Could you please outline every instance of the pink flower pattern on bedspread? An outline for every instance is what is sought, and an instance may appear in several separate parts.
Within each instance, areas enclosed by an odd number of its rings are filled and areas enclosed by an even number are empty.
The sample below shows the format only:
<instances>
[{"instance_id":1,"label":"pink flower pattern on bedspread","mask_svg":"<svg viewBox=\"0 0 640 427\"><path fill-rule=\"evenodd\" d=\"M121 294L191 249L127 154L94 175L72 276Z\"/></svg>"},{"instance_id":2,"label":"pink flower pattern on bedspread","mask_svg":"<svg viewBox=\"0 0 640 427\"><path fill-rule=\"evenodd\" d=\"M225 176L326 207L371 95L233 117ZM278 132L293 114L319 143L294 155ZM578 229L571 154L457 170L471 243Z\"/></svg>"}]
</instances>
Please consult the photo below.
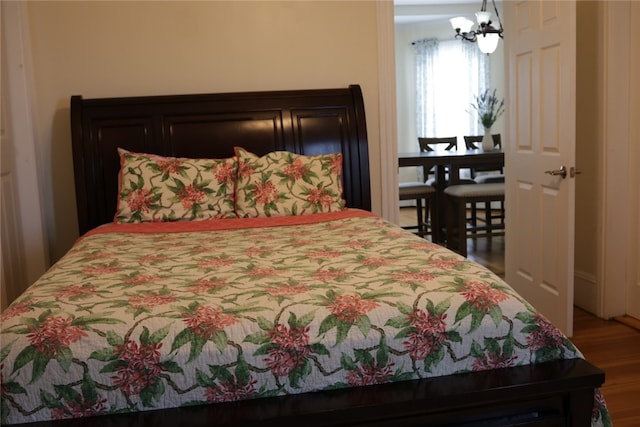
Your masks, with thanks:
<instances>
[{"instance_id":1,"label":"pink flower pattern on bedspread","mask_svg":"<svg viewBox=\"0 0 640 427\"><path fill-rule=\"evenodd\" d=\"M192 232L140 233L105 232L84 237L58 263L3 312L0 356L2 423L16 423L257 398L398 381L582 357L570 341L497 276L480 266L374 216L352 217L323 222L297 225ZM596 394L592 425L610 424L604 400ZM293 163L291 173L301 173Z\"/></svg>"}]
</instances>

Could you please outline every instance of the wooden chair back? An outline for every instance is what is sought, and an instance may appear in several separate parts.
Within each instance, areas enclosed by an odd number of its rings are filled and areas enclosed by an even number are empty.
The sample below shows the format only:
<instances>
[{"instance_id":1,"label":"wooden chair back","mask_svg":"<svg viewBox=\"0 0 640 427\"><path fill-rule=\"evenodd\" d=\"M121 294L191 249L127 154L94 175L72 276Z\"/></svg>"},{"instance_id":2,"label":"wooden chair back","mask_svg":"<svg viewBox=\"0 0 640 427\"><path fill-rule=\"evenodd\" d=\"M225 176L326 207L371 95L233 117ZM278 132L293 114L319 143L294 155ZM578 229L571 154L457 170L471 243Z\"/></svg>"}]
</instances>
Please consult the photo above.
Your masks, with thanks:
<instances>
[{"instance_id":1,"label":"wooden chair back","mask_svg":"<svg viewBox=\"0 0 640 427\"><path fill-rule=\"evenodd\" d=\"M436 145L445 145L445 150L457 149L457 136L451 137L442 137L438 138L434 137L419 137L418 140L421 151L434 151Z\"/></svg>"},{"instance_id":2,"label":"wooden chair back","mask_svg":"<svg viewBox=\"0 0 640 427\"><path fill-rule=\"evenodd\" d=\"M475 149L480 148L475 144L482 143L483 135L473 135L471 136L464 136L465 145L467 149ZM494 147L501 148L501 134L492 134L493 141Z\"/></svg>"}]
</instances>

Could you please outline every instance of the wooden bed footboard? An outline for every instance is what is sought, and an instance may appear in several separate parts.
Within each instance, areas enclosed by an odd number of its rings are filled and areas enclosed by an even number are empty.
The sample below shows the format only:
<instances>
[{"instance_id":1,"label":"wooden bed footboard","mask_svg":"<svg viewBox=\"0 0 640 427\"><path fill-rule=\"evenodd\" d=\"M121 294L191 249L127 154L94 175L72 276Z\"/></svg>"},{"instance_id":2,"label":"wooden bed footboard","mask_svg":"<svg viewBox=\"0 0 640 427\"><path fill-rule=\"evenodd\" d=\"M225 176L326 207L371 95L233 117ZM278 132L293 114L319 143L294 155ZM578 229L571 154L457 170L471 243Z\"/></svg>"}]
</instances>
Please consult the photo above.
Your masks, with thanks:
<instances>
[{"instance_id":1,"label":"wooden bed footboard","mask_svg":"<svg viewBox=\"0 0 640 427\"><path fill-rule=\"evenodd\" d=\"M68 420L23 424L24 427L66 427L87 426L114 427L137 426L170 427L226 426L230 427L276 425L280 427L361 426L458 426L565 426L582 427L590 425L595 389L604 382L604 372L582 359L573 359L531 365L387 384L234 402Z\"/></svg>"}]
</instances>

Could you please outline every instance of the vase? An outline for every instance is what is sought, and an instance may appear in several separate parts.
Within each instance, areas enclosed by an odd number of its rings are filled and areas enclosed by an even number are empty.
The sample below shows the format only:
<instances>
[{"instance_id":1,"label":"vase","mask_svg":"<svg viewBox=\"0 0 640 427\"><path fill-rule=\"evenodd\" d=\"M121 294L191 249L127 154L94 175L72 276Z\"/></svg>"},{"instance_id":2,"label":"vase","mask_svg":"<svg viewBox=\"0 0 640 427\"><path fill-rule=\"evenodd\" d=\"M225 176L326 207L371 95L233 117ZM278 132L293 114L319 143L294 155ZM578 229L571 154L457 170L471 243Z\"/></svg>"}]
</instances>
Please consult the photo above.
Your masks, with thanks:
<instances>
[{"instance_id":1,"label":"vase","mask_svg":"<svg viewBox=\"0 0 640 427\"><path fill-rule=\"evenodd\" d=\"M482 141L482 147L483 151L493 151L494 149L494 143L493 138L491 132L491 128L485 128L484 131L484 135Z\"/></svg>"}]
</instances>

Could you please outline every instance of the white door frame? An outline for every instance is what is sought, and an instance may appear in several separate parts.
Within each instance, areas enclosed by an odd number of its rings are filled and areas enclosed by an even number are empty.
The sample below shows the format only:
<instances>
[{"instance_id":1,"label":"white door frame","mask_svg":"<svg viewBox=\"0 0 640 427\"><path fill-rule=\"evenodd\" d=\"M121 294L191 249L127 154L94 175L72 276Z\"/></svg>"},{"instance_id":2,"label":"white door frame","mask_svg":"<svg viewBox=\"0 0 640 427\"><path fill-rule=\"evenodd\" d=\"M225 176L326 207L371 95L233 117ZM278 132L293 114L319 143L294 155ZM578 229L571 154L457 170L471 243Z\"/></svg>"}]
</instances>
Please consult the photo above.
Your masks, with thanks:
<instances>
[{"instance_id":1,"label":"white door frame","mask_svg":"<svg viewBox=\"0 0 640 427\"><path fill-rule=\"evenodd\" d=\"M631 2L606 2L602 2L604 21L604 49L603 58L605 62L603 87L604 117L602 170L603 202L601 214L602 218L599 240L599 272L598 276L599 302L597 315L608 318L625 314L628 292L628 287L633 279L633 263L632 254L637 254L638 247L633 240L639 235L633 232L638 226L638 208L633 206L633 199L637 200L638 182L633 180L632 169L639 167L634 158L630 139L631 135L630 98L629 84L631 80L629 59L630 55L632 26L630 10Z\"/></svg>"},{"instance_id":2,"label":"white door frame","mask_svg":"<svg viewBox=\"0 0 640 427\"><path fill-rule=\"evenodd\" d=\"M27 2L1 2L2 36L2 46L6 63L3 68L6 72L7 93L1 94L7 100L8 110L5 116L8 122L13 150L13 167L16 177L18 224L23 243L22 259L25 267L26 286L32 284L48 267L48 254L42 207L37 151L37 142L33 103L33 80L28 25Z\"/></svg>"},{"instance_id":3,"label":"white door frame","mask_svg":"<svg viewBox=\"0 0 640 427\"><path fill-rule=\"evenodd\" d=\"M386 220L399 224L398 166L397 161L398 150L397 129L397 101L395 63L395 47L394 6L392 1L377 1L377 26L379 91L380 161L381 180L382 215Z\"/></svg>"},{"instance_id":4,"label":"white door frame","mask_svg":"<svg viewBox=\"0 0 640 427\"><path fill-rule=\"evenodd\" d=\"M630 248L628 253L632 254L629 258L629 267L627 291L628 293L626 313L640 320L640 192L637 187L640 180L640 123L636 120L630 120L629 148L630 175L628 182L634 184L627 184L630 196L631 212L629 228ZM630 34L624 41L631 44L627 52L631 52L629 76L640 76L640 28L636 25L630 25ZM636 79L631 79L629 92L631 97L629 109L631 117L640 117L640 82ZM640 3L632 2L630 5L629 22L634 23L640 21Z\"/></svg>"}]
</instances>

